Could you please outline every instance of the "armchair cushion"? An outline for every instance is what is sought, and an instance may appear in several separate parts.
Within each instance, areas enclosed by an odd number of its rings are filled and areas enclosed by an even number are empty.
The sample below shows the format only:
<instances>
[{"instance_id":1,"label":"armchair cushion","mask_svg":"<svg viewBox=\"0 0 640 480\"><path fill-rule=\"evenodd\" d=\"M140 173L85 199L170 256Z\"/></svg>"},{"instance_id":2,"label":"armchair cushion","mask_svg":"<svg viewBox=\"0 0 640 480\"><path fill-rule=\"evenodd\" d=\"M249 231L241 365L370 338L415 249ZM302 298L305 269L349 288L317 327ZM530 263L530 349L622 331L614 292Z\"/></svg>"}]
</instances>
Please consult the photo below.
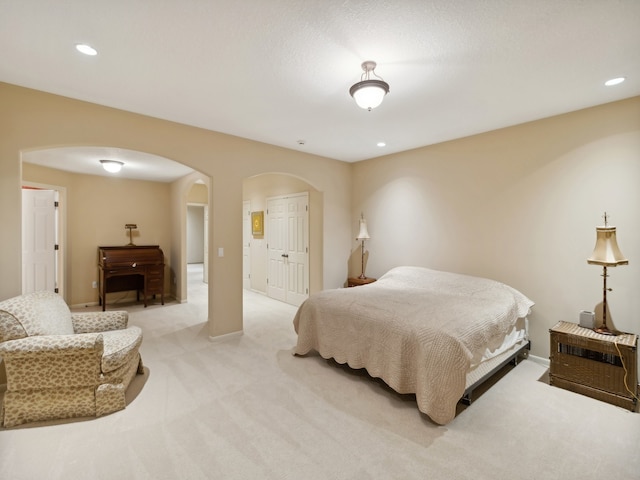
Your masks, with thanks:
<instances>
[{"instance_id":1,"label":"armchair cushion","mask_svg":"<svg viewBox=\"0 0 640 480\"><path fill-rule=\"evenodd\" d=\"M128 311L104 311L102 312L93 312L71 313L71 318L74 331L76 333L103 332L111 330L117 330L126 329L128 325Z\"/></svg>"},{"instance_id":2,"label":"armchair cushion","mask_svg":"<svg viewBox=\"0 0 640 480\"><path fill-rule=\"evenodd\" d=\"M15 316L8 312L0 309L0 343L11 340L23 338L27 336L25 329Z\"/></svg>"},{"instance_id":3,"label":"armchair cushion","mask_svg":"<svg viewBox=\"0 0 640 480\"><path fill-rule=\"evenodd\" d=\"M142 340L142 333L139 327L132 326L124 330L107 331L102 333L104 344L104 351L102 355L101 370L104 374L111 372L133 361L139 350Z\"/></svg>"}]
</instances>

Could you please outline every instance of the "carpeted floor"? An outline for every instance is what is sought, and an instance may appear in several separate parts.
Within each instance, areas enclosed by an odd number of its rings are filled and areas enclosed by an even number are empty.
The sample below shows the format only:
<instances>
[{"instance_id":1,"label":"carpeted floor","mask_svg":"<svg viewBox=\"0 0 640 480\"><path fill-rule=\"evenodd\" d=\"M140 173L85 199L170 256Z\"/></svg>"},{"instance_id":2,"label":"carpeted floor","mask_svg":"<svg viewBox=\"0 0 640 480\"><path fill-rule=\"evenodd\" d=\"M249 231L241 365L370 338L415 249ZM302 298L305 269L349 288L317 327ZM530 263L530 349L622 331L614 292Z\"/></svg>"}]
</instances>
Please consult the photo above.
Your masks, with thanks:
<instances>
[{"instance_id":1,"label":"carpeted floor","mask_svg":"<svg viewBox=\"0 0 640 480\"><path fill-rule=\"evenodd\" d=\"M545 367L528 359L507 372L468 408L462 408L453 423L439 427L418 411L412 395L398 395L377 380L316 356L294 357L291 353L296 337L291 324L296 309L253 292L245 292L244 335L213 342L207 338L205 286L199 282L199 271L194 268L188 303L128 307L131 322L144 330L142 353L147 372L135 379L128 392L129 404L125 410L100 418L50 422L0 431L0 478L9 480L30 479L302 479L306 480L357 479L640 479L640 414L547 385Z\"/></svg>"}]
</instances>

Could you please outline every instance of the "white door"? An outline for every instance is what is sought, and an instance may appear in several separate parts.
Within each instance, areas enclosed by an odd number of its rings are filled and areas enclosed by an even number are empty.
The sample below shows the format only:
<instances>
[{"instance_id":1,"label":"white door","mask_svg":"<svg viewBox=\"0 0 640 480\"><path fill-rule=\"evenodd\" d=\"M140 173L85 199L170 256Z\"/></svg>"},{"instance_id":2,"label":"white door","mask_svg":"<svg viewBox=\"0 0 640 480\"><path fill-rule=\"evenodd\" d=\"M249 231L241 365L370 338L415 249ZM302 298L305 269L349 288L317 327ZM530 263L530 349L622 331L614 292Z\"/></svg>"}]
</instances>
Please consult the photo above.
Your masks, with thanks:
<instances>
[{"instance_id":1,"label":"white door","mask_svg":"<svg viewBox=\"0 0 640 480\"><path fill-rule=\"evenodd\" d=\"M308 263L309 228L308 221L308 193L298 194L267 199L267 220L266 224L268 243L268 279L267 292L270 297L298 306L308 297L309 274Z\"/></svg>"},{"instance_id":2,"label":"white door","mask_svg":"<svg viewBox=\"0 0 640 480\"><path fill-rule=\"evenodd\" d=\"M57 291L56 280L56 205L57 193L53 190L22 189L22 294L40 290Z\"/></svg>"},{"instance_id":3,"label":"white door","mask_svg":"<svg viewBox=\"0 0 640 480\"><path fill-rule=\"evenodd\" d=\"M250 251L251 241L251 214L250 201L243 201L243 207L242 205L243 213L242 212L243 227L243 289L251 289L250 271L251 267Z\"/></svg>"},{"instance_id":4,"label":"white door","mask_svg":"<svg viewBox=\"0 0 640 480\"><path fill-rule=\"evenodd\" d=\"M286 281L285 276L286 272L285 257L287 248L285 242L287 238L285 210L285 203L281 197L267 199L267 218L265 222L265 226L267 239L268 264L267 273L267 295L272 298L285 302L286 300Z\"/></svg>"}]
</instances>

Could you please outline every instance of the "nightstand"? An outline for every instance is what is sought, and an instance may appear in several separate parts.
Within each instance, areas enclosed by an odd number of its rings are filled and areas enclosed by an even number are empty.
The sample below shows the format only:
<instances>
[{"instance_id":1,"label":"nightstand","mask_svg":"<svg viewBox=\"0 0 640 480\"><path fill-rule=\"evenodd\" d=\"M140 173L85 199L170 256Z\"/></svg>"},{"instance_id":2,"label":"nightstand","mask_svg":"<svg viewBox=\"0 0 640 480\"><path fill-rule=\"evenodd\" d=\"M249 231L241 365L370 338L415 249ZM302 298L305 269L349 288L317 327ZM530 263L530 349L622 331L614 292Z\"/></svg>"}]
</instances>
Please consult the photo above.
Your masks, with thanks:
<instances>
[{"instance_id":1,"label":"nightstand","mask_svg":"<svg viewBox=\"0 0 640 480\"><path fill-rule=\"evenodd\" d=\"M550 370L549 374L550 384L622 407L636 412L638 391L637 356L638 335L625 333L615 336L603 335L569 322L560 322L550 329Z\"/></svg>"},{"instance_id":2,"label":"nightstand","mask_svg":"<svg viewBox=\"0 0 640 480\"><path fill-rule=\"evenodd\" d=\"M376 281L376 279L374 278L364 278L364 279L357 277L349 277L348 280L348 287L352 287L364 285L372 283Z\"/></svg>"}]
</instances>

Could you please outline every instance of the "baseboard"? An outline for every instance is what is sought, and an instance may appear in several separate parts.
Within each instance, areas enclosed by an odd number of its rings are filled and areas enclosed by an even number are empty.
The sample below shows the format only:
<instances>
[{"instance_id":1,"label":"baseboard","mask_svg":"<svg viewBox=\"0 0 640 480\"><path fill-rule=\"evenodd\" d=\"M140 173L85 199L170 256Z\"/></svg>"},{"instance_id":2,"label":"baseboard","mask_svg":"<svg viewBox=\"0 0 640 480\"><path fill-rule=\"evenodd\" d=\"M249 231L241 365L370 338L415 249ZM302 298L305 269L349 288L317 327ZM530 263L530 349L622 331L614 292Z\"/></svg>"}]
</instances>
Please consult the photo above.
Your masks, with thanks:
<instances>
[{"instance_id":1,"label":"baseboard","mask_svg":"<svg viewBox=\"0 0 640 480\"><path fill-rule=\"evenodd\" d=\"M550 362L548 358L541 357L529 354L527 358L535 363L539 364L548 368L550 366Z\"/></svg>"},{"instance_id":2,"label":"baseboard","mask_svg":"<svg viewBox=\"0 0 640 480\"><path fill-rule=\"evenodd\" d=\"M78 304L74 304L69 306L70 309L74 309L78 310L79 309L91 307L100 305L99 304L99 302L95 301L97 302L89 302Z\"/></svg>"},{"instance_id":3,"label":"baseboard","mask_svg":"<svg viewBox=\"0 0 640 480\"><path fill-rule=\"evenodd\" d=\"M244 334L243 329L239 331L233 332L226 334L215 336L210 336L208 337L210 342L216 343L228 340L231 338L239 337L243 335Z\"/></svg>"},{"instance_id":4,"label":"baseboard","mask_svg":"<svg viewBox=\"0 0 640 480\"><path fill-rule=\"evenodd\" d=\"M123 309L133 304L143 304L142 300L136 301L134 297L130 298L126 298L119 300L110 300L106 306L116 307L120 306L122 310ZM100 301L95 301L93 302L86 302L78 304L74 304L69 306L70 309L80 310L84 308L100 306ZM179 301L172 295L165 295L165 304L166 304L172 301ZM154 299L149 299L149 304L153 304L158 301L158 298ZM186 303L186 300L184 300L179 303Z\"/></svg>"}]
</instances>

